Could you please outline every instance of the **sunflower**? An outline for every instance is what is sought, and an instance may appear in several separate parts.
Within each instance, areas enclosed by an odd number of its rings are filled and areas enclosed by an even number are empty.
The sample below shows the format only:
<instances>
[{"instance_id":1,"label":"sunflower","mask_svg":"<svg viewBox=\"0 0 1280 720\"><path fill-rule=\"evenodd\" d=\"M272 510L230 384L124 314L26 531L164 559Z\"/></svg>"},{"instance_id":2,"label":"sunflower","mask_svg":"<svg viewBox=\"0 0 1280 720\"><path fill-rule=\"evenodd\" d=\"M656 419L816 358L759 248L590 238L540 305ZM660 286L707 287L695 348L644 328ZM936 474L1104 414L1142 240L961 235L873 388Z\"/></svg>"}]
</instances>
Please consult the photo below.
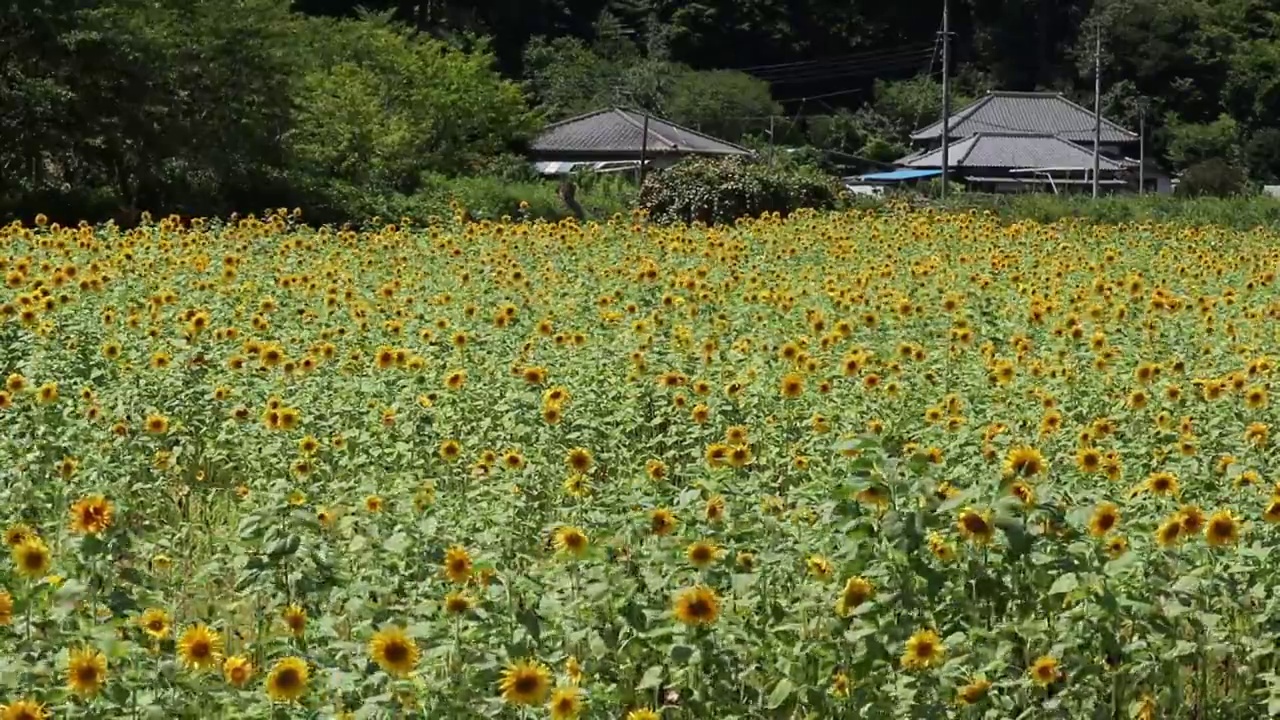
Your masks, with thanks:
<instances>
[{"instance_id":1,"label":"sunflower","mask_svg":"<svg viewBox=\"0 0 1280 720\"><path fill-rule=\"evenodd\" d=\"M1204 531L1205 539L1210 545L1218 547L1233 545L1237 544L1239 533L1239 523L1230 510L1219 510L1210 517L1205 525Z\"/></svg>"},{"instance_id":2,"label":"sunflower","mask_svg":"<svg viewBox=\"0 0 1280 720\"><path fill-rule=\"evenodd\" d=\"M1274 497L1268 502L1263 514L1264 520L1269 523L1280 523L1280 498Z\"/></svg>"},{"instance_id":3,"label":"sunflower","mask_svg":"<svg viewBox=\"0 0 1280 720\"><path fill-rule=\"evenodd\" d=\"M931 532L927 539L927 543L932 554L942 562L949 562L956 557L956 551L954 545L949 542L936 532Z\"/></svg>"},{"instance_id":4,"label":"sunflower","mask_svg":"<svg viewBox=\"0 0 1280 720\"><path fill-rule=\"evenodd\" d=\"M1254 410L1265 408L1268 403L1268 392L1266 388L1262 386L1250 386L1244 390L1244 401L1247 408Z\"/></svg>"},{"instance_id":5,"label":"sunflower","mask_svg":"<svg viewBox=\"0 0 1280 720\"><path fill-rule=\"evenodd\" d=\"M286 657L276 662L269 673L265 683L266 692L271 699L278 702L295 701L305 694L309 677L309 671L306 661L297 657Z\"/></svg>"},{"instance_id":6,"label":"sunflower","mask_svg":"<svg viewBox=\"0 0 1280 720\"><path fill-rule=\"evenodd\" d=\"M656 711L647 707L630 710L625 717L625 720L661 720L661 715Z\"/></svg>"},{"instance_id":7,"label":"sunflower","mask_svg":"<svg viewBox=\"0 0 1280 720\"><path fill-rule=\"evenodd\" d=\"M695 568L704 569L710 566L719 558L720 550L715 543L706 541L699 540L688 546L685 553L687 559Z\"/></svg>"},{"instance_id":8,"label":"sunflower","mask_svg":"<svg viewBox=\"0 0 1280 720\"><path fill-rule=\"evenodd\" d=\"M1129 541L1122 536L1114 536L1107 540L1106 547L1107 555L1112 561L1125 554L1124 553L1129 552Z\"/></svg>"},{"instance_id":9,"label":"sunflower","mask_svg":"<svg viewBox=\"0 0 1280 720\"><path fill-rule=\"evenodd\" d=\"M810 574L816 578L824 582L829 581L834 573L834 569L829 559L820 555L811 555L806 560L806 567Z\"/></svg>"},{"instance_id":10,"label":"sunflower","mask_svg":"<svg viewBox=\"0 0 1280 720\"><path fill-rule=\"evenodd\" d=\"M923 629L916 632L907 640L901 660L902 666L907 669L924 669L940 663L945 654L945 647L936 632L930 629Z\"/></svg>"},{"instance_id":11,"label":"sunflower","mask_svg":"<svg viewBox=\"0 0 1280 720\"><path fill-rule=\"evenodd\" d=\"M182 635L178 642L178 650L183 665L189 669L201 670L214 666L217 662L222 649L223 640L219 633L202 624L198 624L188 628Z\"/></svg>"},{"instance_id":12,"label":"sunflower","mask_svg":"<svg viewBox=\"0 0 1280 720\"><path fill-rule=\"evenodd\" d=\"M70 507L71 529L75 533L83 535L98 535L110 527L113 521L114 509L113 504L101 495L92 495L81 499Z\"/></svg>"},{"instance_id":13,"label":"sunflower","mask_svg":"<svg viewBox=\"0 0 1280 720\"><path fill-rule=\"evenodd\" d=\"M551 697L547 704L548 711L552 720L576 720L582 712L583 703L582 690L577 686L573 684L557 688L552 692Z\"/></svg>"},{"instance_id":14,"label":"sunflower","mask_svg":"<svg viewBox=\"0 0 1280 720\"><path fill-rule=\"evenodd\" d=\"M1121 515L1118 506L1110 502L1105 502L1098 505L1095 509L1089 522L1089 532L1095 537L1102 537L1115 528L1119 523Z\"/></svg>"},{"instance_id":15,"label":"sunflower","mask_svg":"<svg viewBox=\"0 0 1280 720\"><path fill-rule=\"evenodd\" d=\"M45 720L50 717L42 704L33 700L23 699L0 707L0 720Z\"/></svg>"},{"instance_id":16,"label":"sunflower","mask_svg":"<svg viewBox=\"0 0 1280 720\"><path fill-rule=\"evenodd\" d=\"M1023 445L1010 450L1005 460L1004 467L1006 475L1027 478L1034 477L1045 470L1045 460L1040 451L1032 447Z\"/></svg>"},{"instance_id":17,"label":"sunflower","mask_svg":"<svg viewBox=\"0 0 1280 720\"><path fill-rule=\"evenodd\" d=\"M846 617L852 614L854 610L873 597L875 592L873 584L862 576L854 576L847 579L846 583L836 603L836 612L841 616Z\"/></svg>"},{"instance_id":18,"label":"sunflower","mask_svg":"<svg viewBox=\"0 0 1280 720\"><path fill-rule=\"evenodd\" d=\"M749 435L749 430L746 426L738 425L734 425L726 429L725 436L725 443L731 445L743 445L747 444Z\"/></svg>"},{"instance_id":19,"label":"sunflower","mask_svg":"<svg viewBox=\"0 0 1280 720\"><path fill-rule=\"evenodd\" d=\"M584 448L578 447L572 449L567 453L565 461L567 466L575 472L582 474L587 473L592 467L594 463L594 459L591 452Z\"/></svg>"},{"instance_id":20,"label":"sunflower","mask_svg":"<svg viewBox=\"0 0 1280 720\"><path fill-rule=\"evenodd\" d=\"M459 441L454 439L448 439L441 442L439 449L439 454L441 458L448 462L454 462L461 456L461 445Z\"/></svg>"},{"instance_id":21,"label":"sunflower","mask_svg":"<svg viewBox=\"0 0 1280 720\"><path fill-rule=\"evenodd\" d=\"M521 453L517 450L507 450L502 457L503 467L509 470L518 470L524 467L526 463L525 459Z\"/></svg>"},{"instance_id":22,"label":"sunflower","mask_svg":"<svg viewBox=\"0 0 1280 720\"><path fill-rule=\"evenodd\" d=\"M724 467L727 463L732 447L719 443L713 443L706 448L705 456L708 466L712 468Z\"/></svg>"},{"instance_id":23,"label":"sunflower","mask_svg":"<svg viewBox=\"0 0 1280 720\"><path fill-rule=\"evenodd\" d=\"M780 381L780 393L783 398L796 398L803 394L804 388L804 379L799 373L791 372L784 375Z\"/></svg>"},{"instance_id":24,"label":"sunflower","mask_svg":"<svg viewBox=\"0 0 1280 720\"><path fill-rule=\"evenodd\" d=\"M29 539L39 537L34 529L25 524L20 523L9 526L4 533L4 542L6 546L13 547L21 544Z\"/></svg>"},{"instance_id":25,"label":"sunflower","mask_svg":"<svg viewBox=\"0 0 1280 720\"><path fill-rule=\"evenodd\" d=\"M407 677L417 665L420 657L420 651L414 639L406 634L402 628L392 626L375 633L369 644L369 656L386 672L390 675L401 678Z\"/></svg>"},{"instance_id":26,"label":"sunflower","mask_svg":"<svg viewBox=\"0 0 1280 720\"><path fill-rule=\"evenodd\" d=\"M1034 661L1028 670L1029 677L1038 685L1042 687L1046 687L1058 680L1061 676L1058 659L1050 655L1044 655Z\"/></svg>"},{"instance_id":27,"label":"sunflower","mask_svg":"<svg viewBox=\"0 0 1280 720\"><path fill-rule=\"evenodd\" d=\"M444 564L444 572L450 581L457 584L465 584L472 575L473 563L471 556L465 548L456 545L446 550Z\"/></svg>"},{"instance_id":28,"label":"sunflower","mask_svg":"<svg viewBox=\"0 0 1280 720\"><path fill-rule=\"evenodd\" d=\"M169 635L171 628L171 622L169 614L165 610L158 608L148 608L139 619L139 624L146 634L157 640L163 639Z\"/></svg>"},{"instance_id":29,"label":"sunflower","mask_svg":"<svg viewBox=\"0 0 1280 720\"><path fill-rule=\"evenodd\" d=\"M66 670L67 676L67 686L70 691L81 697L90 697L96 695L101 689L107 680L107 659L101 651L90 647L86 647L72 650L68 657Z\"/></svg>"},{"instance_id":30,"label":"sunflower","mask_svg":"<svg viewBox=\"0 0 1280 720\"><path fill-rule=\"evenodd\" d=\"M370 495L365 498L364 503L366 510L371 513L377 513L382 511L384 507L384 501L379 495Z\"/></svg>"},{"instance_id":31,"label":"sunflower","mask_svg":"<svg viewBox=\"0 0 1280 720\"><path fill-rule=\"evenodd\" d=\"M581 529L571 526L563 526L554 531L554 543L556 550L562 554L580 558L587 552L589 545L587 536Z\"/></svg>"},{"instance_id":32,"label":"sunflower","mask_svg":"<svg viewBox=\"0 0 1280 720\"><path fill-rule=\"evenodd\" d=\"M986 697L991 685L990 681L983 678L975 678L965 685L957 689L956 694L956 704L961 705L972 705L977 703Z\"/></svg>"},{"instance_id":33,"label":"sunflower","mask_svg":"<svg viewBox=\"0 0 1280 720\"><path fill-rule=\"evenodd\" d=\"M727 461L730 466L736 468L742 468L750 464L753 459L753 454L749 446L740 445L731 447L728 452Z\"/></svg>"},{"instance_id":34,"label":"sunflower","mask_svg":"<svg viewBox=\"0 0 1280 720\"><path fill-rule=\"evenodd\" d=\"M1182 528L1181 517L1176 514L1163 521L1156 531L1156 539L1158 544L1162 547L1169 547L1177 543L1182 537Z\"/></svg>"},{"instance_id":35,"label":"sunflower","mask_svg":"<svg viewBox=\"0 0 1280 720\"><path fill-rule=\"evenodd\" d=\"M29 578L39 578L45 575L51 563L51 556L49 548L40 537L30 537L12 548L11 555L14 563L19 573Z\"/></svg>"},{"instance_id":36,"label":"sunflower","mask_svg":"<svg viewBox=\"0 0 1280 720\"><path fill-rule=\"evenodd\" d=\"M461 615L467 613L474 607L475 603L473 599L465 593L455 592L451 592L446 595L443 602L443 606L446 612L451 615Z\"/></svg>"},{"instance_id":37,"label":"sunflower","mask_svg":"<svg viewBox=\"0 0 1280 720\"><path fill-rule=\"evenodd\" d=\"M303 608L296 604L291 604L282 611L282 619L291 634L295 637L302 637L305 632L308 617L306 612Z\"/></svg>"},{"instance_id":38,"label":"sunflower","mask_svg":"<svg viewBox=\"0 0 1280 720\"><path fill-rule=\"evenodd\" d=\"M664 480L667 476L668 470L666 464L662 461L658 459L649 459L646 463L646 473L651 480L658 482Z\"/></svg>"},{"instance_id":39,"label":"sunflower","mask_svg":"<svg viewBox=\"0 0 1280 720\"><path fill-rule=\"evenodd\" d=\"M754 553L747 551L739 551L735 559L737 566L745 572L753 572L755 568L756 558Z\"/></svg>"},{"instance_id":40,"label":"sunflower","mask_svg":"<svg viewBox=\"0 0 1280 720\"><path fill-rule=\"evenodd\" d=\"M670 533L674 528L677 522L676 518L672 511L666 508L657 508L650 512L649 521L650 532L655 535L660 536L664 536Z\"/></svg>"},{"instance_id":41,"label":"sunflower","mask_svg":"<svg viewBox=\"0 0 1280 720\"><path fill-rule=\"evenodd\" d=\"M222 669L224 678L228 684L237 687L243 687L251 679L253 672L253 666L249 659L243 656L233 656L228 658L224 661Z\"/></svg>"},{"instance_id":42,"label":"sunflower","mask_svg":"<svg viewBox=\"0 0 1280 720\"><path fill-rule=\"evenodd\" d=\"M508 665L503 671L499 685L502 697L505 702L512 705L529 706L540 704L545 698L548 692L551 680L550 670L543 664L535 660L524 660Z\"/></svg>"},{"instance_id":43,"label":"sunflower","mask_svg":"<svg viewBox=\"0 0 1280 720\"><path fill-rule=\"evenodd\" d=\"M1076 459L1077 466L1085 473L1096 473L1102 468L1103 460L1103 454L1098 450L1091 447L1082 448L1077 452Z\"/></svg>"},{"instance_id":44,"label":"sunflower","mask_svg":"<svg viewBox=\"0 0 1280 720\"><path fill-rule=\"evenodd\" d=\"M711 523L719 523L724 519L726 511L726 504L723 495L716 494L707 499L704 510L704 515L707 521Z\"/></svg>"},{"instance_id":45,"label":"sunflower","mask_svg":"<svg viewBox=\"0 0 1280 720\"><path fill-rule=\"evenodd\" d=\"M1178 495L1180 488L1178 479L1173 473L1165 471L1160 471L1151 474L1147 479L1145 485L1148 490L1158 495L1170 496L1174 496Z\"/></svg>"},{"instance_id":46,"label":"sunflower","mask_svg":"<svg viewBox=\"0 0 1280 720\"><path fill-rule=\"evenodd\" d=\"M849 676L844 671L839 671L834 674L828 691L831 696L838 698L846 698L849 696L851 683Z\"/></svg>"},{"instance_id":47,"label":"sunflower","mask_svg":"<svg viewBox=\"0 0 1280 720\"><path fill-rule=\"evenodd\" d=\"M145 428L148 433L158 435L167 433L170 425L170 421L165 415L154 413L147 416L145 422Z\"/></svg>"},{"instance_id":48,"label":"sunflower","mask_svg":"<svg viewBox=\"0 0 1280 720\"><path fill-rule=\"evenodd\" d=\"M12 616L14 605L12 595L6 590L0 589L0 627L9 626L12 622Z\"/></svg>"},{"instance_id":49,"label":"sunflower","mask_svg":"<svg viewBox=\"0 0 1280 720\"><path fill-rule=\"evenodd\" d=\"M687 625L696 625L707 626L713 624L718 617L720 609L720 601L714 590L702 585L680 591L675 598L673 611L676 618L681 622Z\"/></svg>"},{"instance_id":50,"label":"sunflower","mask_svg":"<svg viewBox=\"0 0 1280 720\"><path fill-rule=\"evenodd\" d=\"M990 512L980 512L971 508L964 508L960 513L957 520L957 526L962 536L977 544L985 544L991 541L994 534L994 528L990 518Z\"/></svg>"},{"instance_id":51,"label":"sunflower","mask_svg":"<svg viewBox=\"0 0 1280 720\"><path fill-rule=\"evenodd\" d=\"M1029 484L1024 481L1016 481L1010 485L1009 491L1012 496L1016 497L1022 502L1024 506L1030 506L1034 505L1036 496L1034 488Z\"/></svg>"}]
</instances>

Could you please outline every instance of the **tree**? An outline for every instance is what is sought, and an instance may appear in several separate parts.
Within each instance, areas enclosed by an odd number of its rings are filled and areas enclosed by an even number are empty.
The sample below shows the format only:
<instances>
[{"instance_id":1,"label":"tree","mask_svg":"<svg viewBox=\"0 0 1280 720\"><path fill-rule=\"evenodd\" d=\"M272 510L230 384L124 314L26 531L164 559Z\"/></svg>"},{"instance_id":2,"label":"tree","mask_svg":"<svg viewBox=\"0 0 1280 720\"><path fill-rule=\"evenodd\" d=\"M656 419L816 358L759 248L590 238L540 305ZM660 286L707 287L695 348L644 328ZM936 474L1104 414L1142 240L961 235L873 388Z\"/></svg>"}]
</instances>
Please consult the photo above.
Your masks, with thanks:
<instances>
[{"instance_id":1,"label":"tree","mask_svg":"<svg viewBox=\"0 0 1280 720\"><path fill-rule=\"evenodd\" d=\"M1211 123L1182 123L1175 117L1167 121L1170 137L1168 148L1168 156L1175 168L1186 168L1216 158L1232 164L1240 157L1240 133L1239 124L1228 115L1223 114Z\"/></svg>"},{"instance_id":2,"label":"tree","mask_svg":"<svg viewBox=\"0 0 1280 720\"><path fill-rule=\"evenodd\" d=\"M1272 184L1280 183L1280 128L1263 128L1252 135L1244 149L1244 161L1252 178L1263 183Z\"/></svg>"},{"instance_id":3,"label":"tree","mask_svg":"<svg viewBox=\"0 0 1280 720\"><path fill-rule=\"evenodd\" d=\"M676 73L665 101L667 117L676 122L693 127L711 135L735 142L741 139L753 122L758 128L760 119L779 114L782 108L773 101L767 84L743 73L732 71L695 71L685 69Z\"/></svg>"}]
</instances>

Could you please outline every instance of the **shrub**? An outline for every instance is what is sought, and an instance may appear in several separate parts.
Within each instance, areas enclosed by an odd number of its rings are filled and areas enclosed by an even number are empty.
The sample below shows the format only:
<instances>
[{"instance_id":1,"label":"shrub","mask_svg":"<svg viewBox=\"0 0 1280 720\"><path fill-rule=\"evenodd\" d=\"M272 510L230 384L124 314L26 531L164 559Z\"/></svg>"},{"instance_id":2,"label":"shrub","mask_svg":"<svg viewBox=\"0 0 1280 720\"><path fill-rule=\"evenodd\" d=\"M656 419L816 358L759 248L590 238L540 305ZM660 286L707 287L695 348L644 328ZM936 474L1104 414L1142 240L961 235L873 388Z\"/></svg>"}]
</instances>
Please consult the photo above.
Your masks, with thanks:
<instances>
[{"instance_id":1,"label":"shrub","mask_svg":"<svg viewBox=\"0 0 1280 720\"><path fill-rule=\"evenodd\" d=\"M1221 158L1211 158L1192 165L1184 174L1178 187L1178 194L1187 197L1227 197L1242 194L1248 186L1248 181L1244 170Z\"/></svg>"},{"instance_id":2,"label":"shrub","mask_svg":"<svg viewBox=\"0 0 1280 720\"><path fill-rule=\"evenodd\" d=\"M739 159L698 159L684 160L673 167L649 175L640 193L640 205L656 222L671 223L679 222L730 223L741 217L753 217L768 213L786 215L801 208L830 209L837 206L842 193L837 181L811 167L772 167L755 161Z\"/></svg>"}]
</instances>

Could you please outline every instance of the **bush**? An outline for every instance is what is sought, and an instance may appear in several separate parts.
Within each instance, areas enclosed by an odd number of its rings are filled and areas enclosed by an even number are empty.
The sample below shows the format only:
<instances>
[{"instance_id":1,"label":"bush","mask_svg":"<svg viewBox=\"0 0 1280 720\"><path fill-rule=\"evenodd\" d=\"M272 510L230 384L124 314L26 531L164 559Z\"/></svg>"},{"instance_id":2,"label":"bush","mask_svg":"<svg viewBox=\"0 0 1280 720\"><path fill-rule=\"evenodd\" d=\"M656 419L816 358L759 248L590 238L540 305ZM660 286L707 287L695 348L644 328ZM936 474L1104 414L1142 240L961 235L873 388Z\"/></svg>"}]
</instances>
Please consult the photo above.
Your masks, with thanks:
<instances>
[{"instance_id":1,"label":"bush","mask_svg":"<svg viewBox=\"0 0 1280 720\"><path fill-rule=\"evenodd\" d=\"M1228 197L1243 194L1249 185L1245 171L1221 158L1212 158L1195 164L1184 173L1177 189L1178 194L1185 197Z\"/></svg>"},{"instance_id":2,"label":"bush","mask_svg":"<svg viewBox=\"0 0 1280 720\"><path fill-rule=\"evenodd\" d=\"M842 193L837 181L812 168L787 166L776 168L754 161L738 159L697 159L685 160L670 168L650 175L641 190L640 205L656 222L671 223L678 222L731 223L738 218L776 212L785 215L802 208L831 209L838 205Z\"/></svg>"}]
</instances>

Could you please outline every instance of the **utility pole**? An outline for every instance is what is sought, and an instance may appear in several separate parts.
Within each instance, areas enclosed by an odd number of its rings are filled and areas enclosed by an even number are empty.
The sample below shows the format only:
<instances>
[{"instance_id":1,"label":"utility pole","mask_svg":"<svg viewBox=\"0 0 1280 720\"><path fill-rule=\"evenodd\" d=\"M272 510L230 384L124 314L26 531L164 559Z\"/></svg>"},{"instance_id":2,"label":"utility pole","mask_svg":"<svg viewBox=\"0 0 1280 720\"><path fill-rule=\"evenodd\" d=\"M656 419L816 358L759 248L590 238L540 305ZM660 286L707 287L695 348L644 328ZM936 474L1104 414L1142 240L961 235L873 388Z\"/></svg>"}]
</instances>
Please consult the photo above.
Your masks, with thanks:
<instances>
[{"instance_id":1,"label":"utility pole","mask_svg":"<svg viewBox=\"0 0 1280 720\"><path fill-rule=\"evenodd\" d=\"M647 150L649 130L649 117L646 111L643 116L642 139L640 157L640 161L638 171L639 184L641 191L645 180L647 156Z\"/></svg>"},{"instance_id":2,"label":"utility pole","mask_svg":"<svg viewBox=\"0 0 1280 720\"><path fill-rule=\"evenodd\" d=\"M949 125L950 105L950 41L949 0L943 0L942 33L942 119L941 142L941 198L946 199L948 192L949 156L950 129Z\"/></svg>"},{"instance_id":3,"label":"utility pole","mask_svg":"<svg viewBox=\"0 0 1280 720\"><path fill-rule=\"evenodd\" d=\"M1145 194L1145 117L1146 105L1145 98L1139 98L1139 125L1140 129L1139 136L1140 149L1139 181L1139 195Z\"/></svg>"},{"instance_id":4,"label":"utility pole","mask_svg":"<svg viewBox=\"0 0 1280 720\"><path fill-rule=\"evenodd\" d=\"M1101 130L1101 50L1102 24L1100 16L1095 29L1095 120L1093 154L1093 168L1092 197L1096 199L1099 195L1100 148Z\"/></svg>"}]
</instances>

